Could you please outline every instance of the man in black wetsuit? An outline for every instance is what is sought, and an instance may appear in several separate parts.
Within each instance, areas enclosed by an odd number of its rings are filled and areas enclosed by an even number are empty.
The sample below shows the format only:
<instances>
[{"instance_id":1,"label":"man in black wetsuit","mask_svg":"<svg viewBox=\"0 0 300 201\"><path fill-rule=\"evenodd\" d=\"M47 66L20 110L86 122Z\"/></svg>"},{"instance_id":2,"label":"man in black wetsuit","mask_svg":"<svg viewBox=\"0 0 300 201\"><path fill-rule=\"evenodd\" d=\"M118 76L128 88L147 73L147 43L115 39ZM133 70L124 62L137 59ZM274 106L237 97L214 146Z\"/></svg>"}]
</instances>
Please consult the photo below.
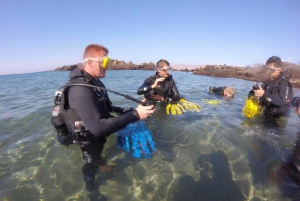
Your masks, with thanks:
<instances>
[{"instance_id":1,"label":"man in black wetsuit","mask_svg":"<svg viewBox=\"0 0 300 201\"><path fill-rule=\"evenodd\" d=\"M113 106L105 90L99 90L95 88L84 86L72 86L68 88L69 118L63 120L72 123L66 123L69 131L77 133L85 142L78 144L83 152L83 156L87 161L82 170L87 190L91 191L94 187L94 182L95 176L98 170L107 172L109 167L101 155L107 137L111 134L124 127L128 124L140 119L145 119L154 113L154 106L144 106L140 105L134 110L126 110L122 108ZM104 84L98 78L105 78L105 75L109 60L107 56L108 52L107 48L103 46L95 44L92 44L87 46L83 55L84 63L84 69L77 68L72 71L71 70L69 83L84 83L105 88ZM114 112L121 115L117 117L113 117L109 112Z\"/></svg>"},{"instance_id":2,"label":"man in black wetsuit","mask_svg":"<svg viewBox=\"0 0 300 201\"><path fill-rule=\"evenodd\" d=\"M144 95L145 98L149 100L158 101L177 101L180 99L180 95L176 86L175 82L169 72L170 72L171 68L169 62L163 59L161 59L156 63L156 67L157 71L155 75L151 76L144 81L143 85L142 85L138 88L137 93L140 95Z\"/></svg>"},{"instance_id":3,"label":"man in black wetsuit","mask_svg":"<svg viewBox=\"0 0 300 201\"><path fill-rule=\"evenodd\" d=\"M260 88L252 92L255 96L260 98L260 104L262 105L264 114L269 122L280 117L289 115L290 108L293 96L293 90L292 86L289 81L289 77L286 76L282 68L282 63L281 59L277 56L272 56L267 60L265 68L270 77L265 81L263 83Z\"/></svg>"}]
</instances>

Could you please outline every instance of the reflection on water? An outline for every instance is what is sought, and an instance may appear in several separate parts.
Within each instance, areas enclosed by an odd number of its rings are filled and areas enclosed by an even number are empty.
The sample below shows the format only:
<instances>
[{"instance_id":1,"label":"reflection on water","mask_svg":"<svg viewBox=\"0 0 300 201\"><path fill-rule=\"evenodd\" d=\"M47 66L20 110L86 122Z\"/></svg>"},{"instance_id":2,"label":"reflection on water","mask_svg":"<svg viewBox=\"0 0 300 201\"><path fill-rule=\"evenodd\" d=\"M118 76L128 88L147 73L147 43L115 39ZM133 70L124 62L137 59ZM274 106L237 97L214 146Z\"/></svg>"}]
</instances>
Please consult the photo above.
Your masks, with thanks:
<instances>
[{"instance_id":1,"label":"reflection on water","mask_svg":"<svg viewBox=\"0 0 300 201\"><path fill-rule=\"evenodd\" d=\"M136 159L122 149L116 147L116 135L110 135L103 153L113 167L111 172L97 174L96 183L97 191L93 193L87 193L84 189L84 183L81 168L84 163L80 149L74 145L68 147L57 144L55 132L50 123L50 116L53 105L53 96L56 89L67 81L69 72L46 72L31 74L0 76L0 80L2 84L0 92L0 181L0 200L160 200L292 200L297 197L298 188L295 182L284 170L284 165L289 159L295 147L299 125L299 118L292 112L290 119L277 128L267 126L262 123L262 116L255 119L245 119L242 115L242 110L248 90L252 87L252 82L228 78L214 78L178 72L173 73L179 90L186 99L197 103L203 107L200 113L187 112L183 115L166 115L164 107L157 107L156 113L145 122L152 134L156 149L155 155L148 159ZM153 71L108 71L104 82L108 88L127 94L140 99L136 92L143 80L154 73ZM231 85L237 90L233 100L225 100L208 93L210 85L217 86ZM117 95L110 94L112 102L116 105L127 108L136 106L136 104ZM23 87L17 94L10 89ZM209 100L219 100L218 104L210 104ZM127 82L120 85L119 81L120 77ZM295 94L299 95L300 91L296 89ZM135 82L140 79L140 83Z\"/></svg>"}]
</instances>

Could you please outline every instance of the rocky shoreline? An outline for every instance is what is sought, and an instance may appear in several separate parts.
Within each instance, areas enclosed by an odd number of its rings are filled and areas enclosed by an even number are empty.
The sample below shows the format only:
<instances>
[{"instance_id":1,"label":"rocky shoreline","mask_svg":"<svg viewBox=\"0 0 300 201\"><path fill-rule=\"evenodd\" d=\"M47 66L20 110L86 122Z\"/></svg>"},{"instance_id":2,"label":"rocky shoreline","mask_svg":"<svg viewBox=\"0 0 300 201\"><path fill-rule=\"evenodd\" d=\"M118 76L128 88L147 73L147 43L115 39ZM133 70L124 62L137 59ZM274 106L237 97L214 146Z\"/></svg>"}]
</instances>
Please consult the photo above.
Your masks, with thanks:
<instances>
[{"instance_id":1,"label":"rocky shoreline","mask_svg":"<svg viewBox=\"0 0 300 201\"><path fill-rule=\"evenodd\" d=\"M193 73L197 75L202 75L218 77L236 78L241 79L253 81L262 82L266 79L267 74L265 69L263 66L251 67L238 67L226 66L210 65L206 65L206 66L193 70ZM292 85L296 88L300 88L300 66L295 64L284 62L284 69L286 70L286 74L289 76L291 73L291 77L290 81Z\"/></svg>"},{"instance_id":2,"label":"rocky shoreline","mask_svg":"<svg viewBox=\"0 0 300 201\"><path fill-rule=\"evenodd\" d=\"M125 61L120 61L115 59L111 59L111 64L108 70L155 70L155 65L153 62L147 63L142 63L138 65L137 64L133 64L130 60L127 64ZM79 64L70 65L56 68L54 71L70 71L78 67L82 68L82 63L77 63Z\"/></svg>"},{"instance_id":3,"label":"rocky shoreline","mask_svg":"<svg viewBox=\"0 0 300 201\"><path fill-rule=\"evenodd\" d=\"M201 75L217 77L237 78L246 80L255 81L261 82L267 78L265 76L266 74L263 66L249 67L224 66L220 65L205 65L207 66L202 66L198 68L192 69L172 69L175 71L193 72L193 74L197 75ZM127 63L123 61L115 60L111 60L111 65L109 70L155 70L155 64L152 62L148 63L134 64L131 61ZM292 75L290 80L293 86L300 89L300 66L292 63L284 62L284 69L290 69L290 72ZM82 63L71 65L57 68L53 71L70 71L78 67L82 67Z\"/></svg>"}]
</instances>

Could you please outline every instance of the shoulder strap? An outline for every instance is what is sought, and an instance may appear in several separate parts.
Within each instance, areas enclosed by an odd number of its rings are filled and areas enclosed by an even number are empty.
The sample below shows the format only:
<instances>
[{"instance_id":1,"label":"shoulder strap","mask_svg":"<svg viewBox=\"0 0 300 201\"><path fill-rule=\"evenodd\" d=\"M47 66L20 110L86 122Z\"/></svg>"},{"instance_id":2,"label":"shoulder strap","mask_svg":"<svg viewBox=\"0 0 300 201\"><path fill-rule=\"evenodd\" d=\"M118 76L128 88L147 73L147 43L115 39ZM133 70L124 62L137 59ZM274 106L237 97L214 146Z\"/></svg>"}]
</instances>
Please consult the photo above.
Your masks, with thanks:
<instances>
[{"instance_id":1,"label":"shoulder strap","mask_svg":"<svg viewBox=\"0 0 300 201\"><path fill-rule=\"evenodd\" d=\"M63 92L62 94L61 101L61 107L62 105L64 110L65 110L69 109L68 98L68 91L71 86L76 86L76 84L82 85L81 84L91 85L90 82L91 82L88 78L84 77L76 77L76 78L69 80L69 82L65 85L59 88L59 90Z\"/></svg>"},{"instance_id":2,"label":"shoulder strap","mask_svg":"<svg viewBox=\"0 0 300 201\"><path fill-rule=\"evenodd\" d=\"M131 100L135 102L144 106L146 106L147 103L145 102L143 102L137 99L127 95L102 87L97 86L93 84L91 84L91 81L84 77L79 79L75 78L77 80L71 80L65 85L59 88L59 90L63 91L64 93L65 89L67 93L68 88L72 86L84 86L94 88L101 90L110 92L124 97L129 100ZM66 95L66 93L63 94Z\"/></svg>"}]
</instances>

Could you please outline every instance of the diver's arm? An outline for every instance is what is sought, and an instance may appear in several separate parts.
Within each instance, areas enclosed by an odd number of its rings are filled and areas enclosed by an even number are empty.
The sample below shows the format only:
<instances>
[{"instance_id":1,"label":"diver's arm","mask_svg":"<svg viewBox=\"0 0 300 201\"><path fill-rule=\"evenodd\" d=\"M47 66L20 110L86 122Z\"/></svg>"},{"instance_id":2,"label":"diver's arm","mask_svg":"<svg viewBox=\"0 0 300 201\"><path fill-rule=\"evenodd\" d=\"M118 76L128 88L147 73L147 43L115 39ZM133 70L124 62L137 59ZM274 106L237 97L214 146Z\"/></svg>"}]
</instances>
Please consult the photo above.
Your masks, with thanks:
<instances>
[{"instance_id":1,"label":"diver's arm","mask_svg":"<svg viewBox=\"0 0 300 201\"><path fill-rule=\"evenodd\" d=\"M275 95L273 95L265 91L262 97L269 102L275 105L279 106L283 106L288 100L291 96L290 91L291 91L290 87L292 87L286 81L281 84L280 92L279 96ZM291 101L290 99L289 101Z\"/></svg>"},{"instance_id":2,"label":"diver's arm","mask_svg":"<svg viewBox=\"0 0 300 201\"><path fill-rule=\"evenodd\" d=\"M170 98L174 101L178 101L180 99L180 95L175 82L173 79L173 86L171 90L172 97L171 95L171 97L168 98Z\"/></svg>"},{"instance_id":3,"label":"diver's arm","mask_svg":"<svg viewBox=\"0 0 300 201\"><path fill-rule=\"evenodd\" d=\"M98 106L99 102L95 100L95 93L87 87L76 86L69 89L69 101L70 107L75 109L78 115L84 123L86 127L93 135L97 137L106 136L113 133L122 128L126 126L126 125L139 119L139 113L135 110L126 114L117 117L104 119Z\"/></svg>"},{"instance_id":4,"label":"diver's arm","mask_svg":"<svg viewBox=\"0 0 300 201\"><path fill-rule=\"evenodd\" d=\"M142 86L138 88L137 93L140 95L144 94L148 92L152 89L154 89L158 87L160 82L161 82L166 79L164 78L159 78L155 79L155 76L152 76L150 77L144 81L144 84Z\"/></svg>"},{"instance_id":5,"label":"diver's arm","mask_svg":"<svg viewBox=\"0 0 300 201\"><path fill-rule=\"evenodd\" d=\"M144 82L143 85L140 86L137 91L137 94L140 95L144 94L148 92L152 89L151 83L148 82Z\"/></svg>"}]
</instances>

